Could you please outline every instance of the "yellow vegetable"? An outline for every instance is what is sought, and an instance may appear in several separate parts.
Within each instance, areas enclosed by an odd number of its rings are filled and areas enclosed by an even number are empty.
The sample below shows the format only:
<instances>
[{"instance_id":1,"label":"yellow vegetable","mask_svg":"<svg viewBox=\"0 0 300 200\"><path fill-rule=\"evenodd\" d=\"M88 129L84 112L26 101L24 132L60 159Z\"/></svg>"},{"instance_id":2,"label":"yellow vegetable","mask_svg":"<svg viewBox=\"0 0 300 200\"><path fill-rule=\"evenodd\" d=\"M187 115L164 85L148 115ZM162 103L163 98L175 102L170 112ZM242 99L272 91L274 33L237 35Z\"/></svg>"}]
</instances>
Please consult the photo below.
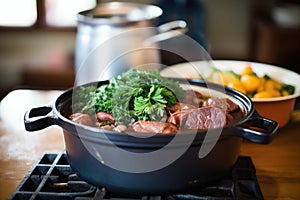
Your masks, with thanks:
<instances>
[{"instance_id":1,"label":"yellow vegetable","mask_svg":"<svg viewBox=\"0 0 300 200\"><path fill-rule=\"evenodd\" d=\"M275 86L275 82L271 79L269 80L267 80L264 85L265 90L272 90L276 88Z\"/></svg>"},{"instance_id":2,"label":"yellow vegetable","mask_svg":"<svg viewBox=\"0 0 300 200\"><path fill-rule=\"evenodd\" d=\"M294 90L294 86L285 84L272 78L267 75L259 76L253 71L252 67L248 63L244 68L239 75L231 71L215 71L210 78L211 78L211 81L216 83L221 84L239 91L253 98L270 98L275 97L286 96L292 94Z\"/></svg>"},{"instance_id":3,"label":"yellow vegetable","mask_svg":"<svg viewBox=\"0 0 300 200\"><path fill-rule=\"evenodd\" d=\"M233 80L238 79L233 73L229 72L219 72L220 77L222 80L224 84L225 85L226 85Z\"/></svg>"},{"instance_id":4,"label":"yellow vegetable","mask_svg":"<svg viewBox=\"0 0 300 200\"><path fill-rule=\"evenodd\" d=\"M258 86L257 92L260 92L265 90L265 86L264 88L266 81L266 79L262 77L259 77L260 83L259 88Z\"/></svg>"},{"instance_id":5,"label":"yellow vegetable","mask_svg":"<svg viewBox=\"0 0 300 200\"><path fill-rule=\"evenodd\" d=\"M268 91L262 91L257 93L252 97L255 98L271 98L272 97L272 93Z\"/></svg>"},{"instance_id":6,"label":"yellow vegetable","mask_svg":"<svg viewBox=\"0 0 300 200\"><path fill-rule=\"evenodd\" d=\"M254 95L253 98L266 98L279 97L281 96L280 92L277 90L265 90L260 92L259 92Z\"/></svg>"},{"instance_id":7,"label":"yellow vegetable","mask_svg":"<svg viewBox=\"0 0 300 200\"><path fill-rule=\"evenodd\" d=\"M247 91L246 90L243 86L240 80L238 79L234 79L234 80L228 83L227 86L234 89L239 91L245 94L246 94Z\"/></svg>"},{"instance_id":8,"label":"yellow vegetable","mask_svg":"<svg viewBox=\"0 0 300 200\"><path fill-rule=\"evenodd\" d=\"M277 90L273 90L271 91L272 93L272 97L280 97L281 95L281 93Z\"/></svg>"},{"instance_id":9,"label":"yellow vegetable","mask_svg":"<svg viewBox=\"0 0 300 200\"><path fill-rule=\"evenodd\" d=\"M288 91L284 90L282 92L282 96L286 96L290 95Z\"/></svg>"},{"instance_id":10,"label":"yellow vegetable","mask_svg":"<svg viewBox=\"0 0 300 200\"><path fill-rule=\"evenodd\" d=\"M240 74L241 76L246 75L248 75L253 74L253 70L251 66L250 65L246 65L243 70L242 70Z\"/></svg>"},{"instance_id":11,"label":"yellow vegetable","mask_svg":"<svg viewBox=\"0 0 300 200\"><path fill-rule=\"evenodd\" d=\"M276 80L272 79L274 83L275 88L278 90L280 90L283 86L284 85L280 82Z\"/></svg>"},{"instance_id":12,"label":"yellow vegetable","mask_svg":"<svg viewBox=\"0 0 300 200\"><path fill-rule=\"evenodd\" d=\"M242 76L241 77L241 82L243 86L249 94L250 93L255 91L259 88L260 84L260 78L255 75L244 75Z\"/></svg>"}]
</instances>

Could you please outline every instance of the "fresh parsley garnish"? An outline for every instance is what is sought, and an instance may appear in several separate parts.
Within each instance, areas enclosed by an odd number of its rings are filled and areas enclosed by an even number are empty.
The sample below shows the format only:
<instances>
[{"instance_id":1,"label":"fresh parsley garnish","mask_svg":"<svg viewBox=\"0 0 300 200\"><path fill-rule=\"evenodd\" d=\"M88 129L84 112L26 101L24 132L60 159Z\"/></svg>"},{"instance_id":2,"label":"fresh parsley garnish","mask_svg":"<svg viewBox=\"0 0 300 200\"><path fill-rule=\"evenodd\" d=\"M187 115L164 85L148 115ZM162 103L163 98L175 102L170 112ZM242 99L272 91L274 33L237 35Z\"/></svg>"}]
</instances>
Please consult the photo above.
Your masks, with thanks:
<instances>
[{"instance_id":1,"label":"fresh parsley garnish","mask_svg":"<svg viewBox=\"0 0 300 200\"><path fill-rule=\"evenodd\" d=\"M184 94L184 90L182 89L177 81L171 80L161 76L158 71L151 72L133 69L131 69L118 76L111 79L109 84L98 87L93 93L89 95L90 98L82 109L82 112L90 113L93 112L106 112L112 114L115 118L116 121L121 121L127 123L132 123L139 120L152 120L159 121L166 117L165 107L167 106L174 105L178 100L182 98Z\"/></svg>"}]
</instances>

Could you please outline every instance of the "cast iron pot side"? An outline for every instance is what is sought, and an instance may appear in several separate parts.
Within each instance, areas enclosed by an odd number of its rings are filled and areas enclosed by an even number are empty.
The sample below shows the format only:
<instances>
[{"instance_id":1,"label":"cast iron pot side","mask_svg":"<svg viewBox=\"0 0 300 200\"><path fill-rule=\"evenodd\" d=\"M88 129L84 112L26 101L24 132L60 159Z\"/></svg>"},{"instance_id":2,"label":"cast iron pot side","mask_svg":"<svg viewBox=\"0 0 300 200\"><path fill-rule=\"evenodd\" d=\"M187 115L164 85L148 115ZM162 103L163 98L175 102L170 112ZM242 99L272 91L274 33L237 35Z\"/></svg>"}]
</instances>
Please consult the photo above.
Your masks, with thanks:
<instances>
[{"instance_id":1,"label":"cast iron pot side","mask_svg":"<svg viewBox=\"0 0 300 200\"><path fill-rule=\"evenodd\" d=\"M192 133L166 134L168 135L157 134L146 139L127 134L107 131L75 123L67 118L72 113L72 93L76 88L68 90L59 96L53 104L41 107L33 108L25 113L24 120L26 131L35 131L43 129L52 125L58 125L63 128L63 132L65 144L65 148L71 167L87 182L100 188L105 187L108 191L128 195L145 195L168 194L183 192L207 185L224 177L231 169L237 160L242 142L244 138L253 142L262 144L266 144L270 142L272 137L277 130L278 126L277 122L261 117L255 110L251 100L245 95L235 90L226 87L225 94L239 104L241 108L245 111L244 117L235 123L219 128L208 131L199 131L193 136L191 145L186 147L187 138L191 137ZM176 144L167 150L171 153L176 150L183 150L184 153L170 164L162 168L146 172L139 172L137 173L119 170L113 167L106 165L106 159L111 159L118 164L131 166L146 165L152 163L141 163L135 159L118 156L118 148L130 152L139 153L143 154L159 150L169 143L176 136L180 137ZM212 149L205 157L201 158L199 156L200 149L202 145L209 145L209 143L203 143L206 133L213 134L221 131L221 134ZM202 81L195 81L189 80L190 84L201 87L207 87L206 83ZM212 83L209 88L219 91L225 88ZM96 83L99 85L108 83L106 81ZM95 154L90 154L92 149ZM212 138L209 142L213 142ZM159 157L157 161L160 162Z\"/></svg>"}]
</instances>

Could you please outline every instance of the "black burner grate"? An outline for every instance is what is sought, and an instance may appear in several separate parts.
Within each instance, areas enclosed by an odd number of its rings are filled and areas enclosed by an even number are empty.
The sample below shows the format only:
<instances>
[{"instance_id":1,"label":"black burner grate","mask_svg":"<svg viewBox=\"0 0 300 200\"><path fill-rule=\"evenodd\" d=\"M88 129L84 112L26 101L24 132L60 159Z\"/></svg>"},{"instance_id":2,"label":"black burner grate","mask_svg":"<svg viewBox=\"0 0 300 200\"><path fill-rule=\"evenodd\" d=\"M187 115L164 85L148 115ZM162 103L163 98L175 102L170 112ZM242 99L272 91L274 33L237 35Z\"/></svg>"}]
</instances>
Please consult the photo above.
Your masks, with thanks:
<instances>
[{"instance_id":1,"label":"black burner grate","mask_svg":"<svg viewBox=\"0 0 300 200\"><path fill-rule=\"evenodd\" d=\"M36 165L34 165L19 185L11 196L9 200L138 200L136 199L145 200L262 200L263 198L256 176L255 168L250 157L246 156L240 156L232 171L232 176L224 179L214 185L202 188L189 194L182 194L159 196L146 196L139 198L134 198L124 197L110 193L104 189L99 189L87 183L77 176L68 163L65 151L58 154L48 153L43 155Z\"/></svg>"}]
</instances>

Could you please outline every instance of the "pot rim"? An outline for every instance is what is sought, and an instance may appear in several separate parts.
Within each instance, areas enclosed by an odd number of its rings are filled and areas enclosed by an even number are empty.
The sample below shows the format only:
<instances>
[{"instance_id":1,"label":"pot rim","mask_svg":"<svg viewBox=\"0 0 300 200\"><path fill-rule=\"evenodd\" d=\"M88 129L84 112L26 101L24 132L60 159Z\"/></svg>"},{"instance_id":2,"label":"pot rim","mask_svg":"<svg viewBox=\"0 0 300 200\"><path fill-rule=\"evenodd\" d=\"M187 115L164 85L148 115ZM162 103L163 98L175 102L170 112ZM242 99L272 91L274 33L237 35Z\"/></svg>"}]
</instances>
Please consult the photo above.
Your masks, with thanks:
<instances>
[{"instance_id":1,"label":"pot rim","mask_svg":"<svg viewBox=\"0 0 300 200\"><path fill-rule=\"evenodd\" d=\"M93 127L86 125L79 124L69 119L60 112L61 105L65 98L70 98L72 95L74 90L78 89L79 87L91 85L101 83L107 83L107 81L96 81L98 82L93 82L77 86L69 89L59 96L54 103L54 108L55 114L62 123L58 125L60 125L68 130L68 124L72 126L72 129L78 129L89 132L104 133L113 137L117 135L117 138L125 138L137 136L141 136L141 133L130 132L126 132L127 134L120 133L115 131L104 130L97 127ZM231 98L235 99L235 100L241 108L245 115L239 120L230 124L217 128L210 129L212 131L226 128L227 129L234 129L235 127L244 123L252 116L255 111L254 106L250 98L242 93L233 89L216 84L212 83L209 83L210 86L209 91L212 88L217 91L222 89L225 91L225 95ZM158 133L153 137L166 138L171 138L178 134L184 135L189 134L195 134L195 130L186 130L188 131L183 131L179 133L162 134ZM200 80L189 80L189 83L196 86L203 87L207 82ZM196 130L197 134L205 134L208 130ZM155 135L152 133L143 133L144 137L145 138ZM221 137L226 136L226 138L229 134L222 134ZM88 138L93 135L86 134L87 138ZM230 136L235 136L231 133ZM83 134L81 137L85 137ZM179 78L175 80L180 80Z\"/></svg>"},{"instance_id":2,"label":"pot rim","mask_svg":"<svg viewBox=\"0 0 300 200\"><path fill-rule=\"evenodd\" d=\"M77 14L77 22L95 25L111 25L133 23L150 20L157 18L162 15L163 12L161 8L155 5L139 3L123 2L109 2L105 3L101 3L97 4L97 6L92 9L82 11Z\"/></svg>"}]
</instances>

